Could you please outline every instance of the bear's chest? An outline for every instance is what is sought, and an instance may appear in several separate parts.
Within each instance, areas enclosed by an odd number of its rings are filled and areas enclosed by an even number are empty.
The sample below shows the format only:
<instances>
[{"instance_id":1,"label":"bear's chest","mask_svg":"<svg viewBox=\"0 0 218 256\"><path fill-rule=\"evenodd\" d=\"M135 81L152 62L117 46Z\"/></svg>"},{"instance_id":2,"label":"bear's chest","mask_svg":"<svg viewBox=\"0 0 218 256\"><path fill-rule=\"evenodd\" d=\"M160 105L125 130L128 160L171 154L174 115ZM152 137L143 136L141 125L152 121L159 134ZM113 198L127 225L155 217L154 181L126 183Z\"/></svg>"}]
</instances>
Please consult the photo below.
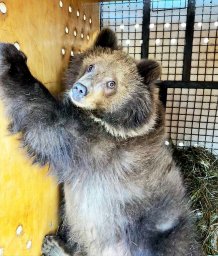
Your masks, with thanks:
<instances>
[{"instance_id":1,"label":"bear's chest","mask_svg":"<svg viewBox=\"0 0 218 256\"><path fill-rule=\"evenodd\" d=\"M66 218L70 227L72 238L78 242L83 244L93 252L94 250L97 256L99 251L103 248L108 248L112 256L114 249L107 246L109 244L117 244L120 238L118 232L127 225L127 218L124 213L123 210L125 203L131 201L133 196L131 192L121 184L118 184L116 180L112 184L107 178L103 179L98 177L92 178L85 182L79 179L72 185L65 185L66 214ZM122 251L122 245L117 247ZM102 255L103 251L100 255Z\"/></svg>"}]
</instances>

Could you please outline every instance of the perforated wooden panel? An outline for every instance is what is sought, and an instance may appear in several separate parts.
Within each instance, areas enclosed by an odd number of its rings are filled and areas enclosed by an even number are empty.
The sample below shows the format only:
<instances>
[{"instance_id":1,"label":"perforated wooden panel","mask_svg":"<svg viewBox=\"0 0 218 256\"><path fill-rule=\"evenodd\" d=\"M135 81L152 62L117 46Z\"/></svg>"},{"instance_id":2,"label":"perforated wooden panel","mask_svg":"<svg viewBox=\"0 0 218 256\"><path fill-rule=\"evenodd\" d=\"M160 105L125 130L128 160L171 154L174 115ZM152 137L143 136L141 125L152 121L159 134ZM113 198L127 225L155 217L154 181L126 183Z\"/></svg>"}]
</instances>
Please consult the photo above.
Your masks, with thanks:
<instances>
[{"instance_id":1,"label":"perforated wooden panel","mask_svg":"<svg viewBox=\"0 0 218 256\"><path fill-rule=\"evenodd\" d=\"M4 0L4 2L0 1L0 10L4 11L0 13L0 41L14 43L18 43L21 49L28 57L28 63L34 75L47 85L53 91L57 91L61 81L62 73L68 63L70 55L76 52L79 52L88 47L95 34L99 29L99 13L98 4L92 1L50 0L43 0L39 1L33 0L24 1L20 0Z\"/></svg>"},{"instance_id":2,"label":"perforated wooden panel","mask_svg":"<svg viewBox=\"0 0 218 256\"><path fill-rule=\"evenodd\" d=\"M99 11L98 4L92 1L48 0L30 0L26 1L20 0L0 0L0 41L14 43L28 56L28 65L35 76L45 84L53 94L61 90L61 82L64 71L69 61L70 55L83 50L89 46L95 34L99 29ZM7 126L8 122L4 113L4 109L0 101L0 256L23 256L27 255L36 256L40 255L42 239L48 232L54 232L58 224L57 216L58 206L58 189L57 185L53 179L47 175L48 167L42 168L38 166L31 166L31 159L28 159L24 149L21 149L18 139L20 135L12 136L8 136Z\"/></svg>"}]
</instances>

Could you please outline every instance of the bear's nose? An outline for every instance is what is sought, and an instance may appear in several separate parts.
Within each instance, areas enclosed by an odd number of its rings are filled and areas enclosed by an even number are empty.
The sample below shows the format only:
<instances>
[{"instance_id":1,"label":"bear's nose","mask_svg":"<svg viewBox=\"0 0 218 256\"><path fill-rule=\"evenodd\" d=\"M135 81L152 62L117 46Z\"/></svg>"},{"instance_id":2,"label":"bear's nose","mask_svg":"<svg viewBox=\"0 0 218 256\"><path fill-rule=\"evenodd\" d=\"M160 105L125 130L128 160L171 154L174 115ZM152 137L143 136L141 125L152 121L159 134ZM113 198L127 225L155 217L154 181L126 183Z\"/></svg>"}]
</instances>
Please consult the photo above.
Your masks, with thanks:
<instances>
[{"instance_id":1,"label":"bear's nose","mask_svg":"<svg viewBox=\"0 0 218 256\"><path fill-rule=\"evenodd\" d=\"M87 95L88 91L86 86L80 83L75 83L72 89L72 96L74 100L78 101L82 99L83 97Z\"/></svg>"}]
</instances>

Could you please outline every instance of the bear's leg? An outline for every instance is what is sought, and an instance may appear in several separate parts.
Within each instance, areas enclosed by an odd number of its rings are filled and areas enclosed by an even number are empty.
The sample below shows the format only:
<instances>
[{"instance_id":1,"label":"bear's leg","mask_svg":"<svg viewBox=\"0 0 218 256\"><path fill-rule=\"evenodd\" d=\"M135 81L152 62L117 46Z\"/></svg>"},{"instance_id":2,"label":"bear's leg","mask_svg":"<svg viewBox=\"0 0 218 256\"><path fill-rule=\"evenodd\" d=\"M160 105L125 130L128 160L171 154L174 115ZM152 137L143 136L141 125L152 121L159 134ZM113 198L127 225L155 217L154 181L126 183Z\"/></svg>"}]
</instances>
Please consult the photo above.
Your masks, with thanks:
<instances>
[{"instance_id":1,"label":"bear's leg","mask_svg":"<svg viewBox=\"0 0 218 256\"><path fill-rule=\"evenodd\" d=\"M86 254L76 250L76 248L71 251L70 253L66 252L66 249L63 243L58 236L53 235L49 235L45 237L42 246L42 255L45 256L86 256Z\"/></svg>"},{"instance_id":2,"label":"bear's leg","mask_svg":"<svg viewBox=\"0 0 218 256\"><path fill-rule=\"evenodd\" d=\"M44 239L42 247L42 255L45 256L69 256L71 255L67 254L60 244L59 240L56 236L52 236L52 235L50 236L46 236Z\"/></svg>"},{"instance_id":3,"label":"bear's leg","mask_svg":"<svg viewBox=\"0 0 218 256\"><path fill-rule=\"evenodd\" d=\"M57 168L55 173L58 177L60 182L63 178L62 171L58 171L71 163L73 159L72 151L74 147L74 136L65 127L68 122L72 117L71 111L67 111L68 107L63 103L56 100L45 87L45 86L32 76L26 63L26 59L23 53L17 50L14 45L0 43L0 97L5 104L6 110L9 116L10 122L10 131L13 133L21 132L22 136L22 145L26 148L28 153L34 162L40 163L42 165L49 163L53 165L62 166L62 168Z\"/></svg>"}]
</instances>

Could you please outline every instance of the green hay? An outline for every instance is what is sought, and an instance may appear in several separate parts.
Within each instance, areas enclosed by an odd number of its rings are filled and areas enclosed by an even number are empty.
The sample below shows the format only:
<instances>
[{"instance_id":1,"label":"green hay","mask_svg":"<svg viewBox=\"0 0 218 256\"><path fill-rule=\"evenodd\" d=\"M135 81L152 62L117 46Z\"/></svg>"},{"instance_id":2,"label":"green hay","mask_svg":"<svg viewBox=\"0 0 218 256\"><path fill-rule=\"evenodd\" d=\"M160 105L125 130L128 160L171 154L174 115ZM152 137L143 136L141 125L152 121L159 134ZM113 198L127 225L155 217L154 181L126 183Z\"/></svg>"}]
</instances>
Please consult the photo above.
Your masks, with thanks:
<instances>
[{"instance_id":1,"label":"green hay","mask_svg":"<svg viewBox=\"0 0 218 256\"><path fill-rule=\"evenodd\" d=\"M208 255L218 255L218 158L207 150L203 148L199 147L177 148L173 145L174 156L181 169L190 199L191 206L197 219L197 228L199 235L199 239L202 245L204 252Z\"/></svg>"}]
</instances>

